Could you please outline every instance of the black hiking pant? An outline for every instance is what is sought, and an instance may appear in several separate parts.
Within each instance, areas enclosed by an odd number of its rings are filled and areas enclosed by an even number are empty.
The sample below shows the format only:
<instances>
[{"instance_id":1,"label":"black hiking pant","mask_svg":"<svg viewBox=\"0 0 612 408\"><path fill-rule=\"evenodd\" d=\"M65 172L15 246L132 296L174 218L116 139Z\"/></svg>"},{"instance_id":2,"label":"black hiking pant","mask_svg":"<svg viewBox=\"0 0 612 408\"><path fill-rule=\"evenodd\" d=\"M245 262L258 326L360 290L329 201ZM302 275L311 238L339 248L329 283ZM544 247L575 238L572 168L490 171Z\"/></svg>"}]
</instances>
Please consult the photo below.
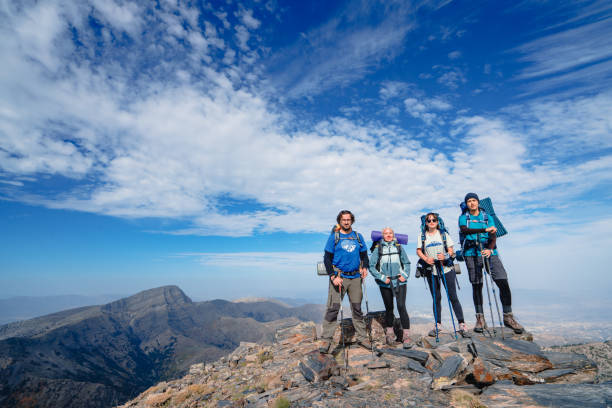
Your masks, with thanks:
<instances>
[{"instance_id":1,"label":"black hiking pant","mask_svg":"<svg viewBox=\"0 0 612 408\"><path fill-rule=\"evenodd\" d=\"M396 301L398 312L399 312L401 325L403 329L410 329L410 323L409 316L406 309L405 303L407 288L406 290L406 285L400 285L396 290ZM385 321L386 327L393 327L394 320L393 299L394 295L392 289L379 286L381 294L385 307Z\"/></svg>"},{"instance_id":2,"label":"black hiking pant","mask_svg":"<svg viewBox=\"0 0 612 408\"><path fill-rule=\"evenodd\" d=\"M448 292L448 296L449 298L456 317L459 323L464 323L464 317L461 305L458 298L456 290L456 275L454 271L449 272L444 274L446 282L445 288ZM433 275L433 279L435 284L435 297L432 285L432 274L428 272L426 278L434 304L433 308L437 323L441 323L441 311L442 301L441 287L445 280L439 275Z\"/></svg>"},{"instance_id":3,"label":"black hiking pant","mask_svg":"<svg viewBox=\"0 0 612 408\"><path fill-rule=\"evenodd\" d=\"M508 282L506 271L500 259L497 255L491 255L488 260L491 276L496 285L499 289L499 294L504 313L512 313L512 308L511 293ZM466 256L465 259L473 292L473 300L476 313L483 313L483 296L482 292L483 286L483 278L488 279L488 277L483 277L483 269L485 269L481 256Z\"/></svg>"},{"instance_id":4,"label":"black hiking pant","mask_svg":"<svg viewBox=\"0 0 612 408\"><path fill-rule=\"evenodd\" d=\"M503 313L512 313L511 300L511 293L507 279L494 279L494 281L499 290L500 299L502 304ZM477 284L472 284L473 294L473 300L476 313L483 313L483 283L479 283Z\"/></svg>"}]
</instances>

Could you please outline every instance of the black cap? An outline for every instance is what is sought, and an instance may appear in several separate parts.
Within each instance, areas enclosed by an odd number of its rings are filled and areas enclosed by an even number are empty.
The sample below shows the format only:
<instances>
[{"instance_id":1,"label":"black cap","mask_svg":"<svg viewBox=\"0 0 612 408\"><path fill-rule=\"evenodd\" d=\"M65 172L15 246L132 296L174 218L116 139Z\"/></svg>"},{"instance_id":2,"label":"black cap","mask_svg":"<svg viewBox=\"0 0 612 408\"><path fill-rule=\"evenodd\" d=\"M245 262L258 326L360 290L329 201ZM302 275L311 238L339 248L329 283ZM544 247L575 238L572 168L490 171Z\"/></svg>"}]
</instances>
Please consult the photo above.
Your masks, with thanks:
<instances>
[{"instance_id":1,"label":"black cap","mask_svg":"<svg viewBox=\"0 0 612 408\"><path fill-rule=\"evenodd\" d=\"M467 204L468 199L473 198L479 201L479 198L477 194L475 193L470 193L472 192L468 193L467 193L464 199L464 202Z\"/></svg>"}]
</instances>

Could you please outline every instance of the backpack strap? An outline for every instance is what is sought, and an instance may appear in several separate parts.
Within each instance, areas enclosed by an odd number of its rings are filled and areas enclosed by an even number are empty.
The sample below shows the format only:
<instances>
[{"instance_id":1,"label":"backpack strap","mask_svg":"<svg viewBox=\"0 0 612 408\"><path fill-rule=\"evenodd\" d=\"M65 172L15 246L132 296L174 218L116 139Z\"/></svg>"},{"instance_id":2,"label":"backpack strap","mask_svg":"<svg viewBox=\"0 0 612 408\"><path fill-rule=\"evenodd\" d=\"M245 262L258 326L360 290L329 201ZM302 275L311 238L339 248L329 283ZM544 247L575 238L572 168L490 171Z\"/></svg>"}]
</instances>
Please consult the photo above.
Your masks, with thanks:
<instances>
[{"instance_id":1,"label":"backpack strap","mask_svg":"<svg viewBox=\"0 0 612 408\"><path fill-rule=\"evenodd\" d=\"M404 264L401 257L401 244L398 244L400 243L396 241L395 243L396 249L398 253L399 263L400 261L401 268L404 269Z\"/></svg>"},{"instance_id":2,"label":"backpack strap","mask_svg":"<svg viewBox=\"0 0 612 408\"><path fill-rule=\"evenodd\" d=\"M379 243L375 244L378 249L378 259L376 265L376 271L377 269L380 273L380 262L382 258L383 254L383 247L381 242L377 242ZM399 244L396 240L394 244L397 251L399 261L402 269L404 269L404 264L401 258L401 244ZM391 252L390 254L386 254L388 255L392 255Z\"/></svg>"},{"instance_id":3,"label":"backpack strap","mask_svg":"<svg viewBox=\"0 0 612 408\"><path fill-rule=\"evenodd\" d=\"M351 238L350 236L344 239L355 239L359 242L360 248L365 245L364 241L363 243L358 232L352 229L352 233L354 233L356 238ZM340 239L340 235L339 231L340 230L334 229L334 247L337 245Z\"/></svg>"}]
</instances>

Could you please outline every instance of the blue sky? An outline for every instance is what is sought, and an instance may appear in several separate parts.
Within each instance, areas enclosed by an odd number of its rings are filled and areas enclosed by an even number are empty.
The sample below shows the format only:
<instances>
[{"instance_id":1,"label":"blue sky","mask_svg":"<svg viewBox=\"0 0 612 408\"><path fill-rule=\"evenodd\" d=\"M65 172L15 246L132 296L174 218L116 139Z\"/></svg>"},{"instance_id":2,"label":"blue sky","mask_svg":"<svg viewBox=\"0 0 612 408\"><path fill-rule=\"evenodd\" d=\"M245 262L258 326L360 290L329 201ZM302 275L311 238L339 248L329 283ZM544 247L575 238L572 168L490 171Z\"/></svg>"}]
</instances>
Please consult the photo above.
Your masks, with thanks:
<instances>
[{"instance_id":1,"label":"blue sky","mask_svg":"<svg viewBox=\"0 0 612 408\"><path fill-rule=\"evenodd\" d=\"M411 237L408 249L412 261L420 214L431 209L441 212L455 237L459 203L468 190L491 199L510 234L499 241L512 286L525 289L590 290L606 293L612 288L607 255L612 242L612 6L606 1L535 1L507 2L451 1L235 2L193 3L177 1L141 2L94 0L90 1L0 1L0 215L0 298L22 295L129 293L165 284L178 284L195 299L253 296L311 297L324 292L326 283L314 276L314 263L320 259L328 231L339 209L352 209L358 218L354 228L367 235L388 225Z\"/></svg>"}]
</instances>

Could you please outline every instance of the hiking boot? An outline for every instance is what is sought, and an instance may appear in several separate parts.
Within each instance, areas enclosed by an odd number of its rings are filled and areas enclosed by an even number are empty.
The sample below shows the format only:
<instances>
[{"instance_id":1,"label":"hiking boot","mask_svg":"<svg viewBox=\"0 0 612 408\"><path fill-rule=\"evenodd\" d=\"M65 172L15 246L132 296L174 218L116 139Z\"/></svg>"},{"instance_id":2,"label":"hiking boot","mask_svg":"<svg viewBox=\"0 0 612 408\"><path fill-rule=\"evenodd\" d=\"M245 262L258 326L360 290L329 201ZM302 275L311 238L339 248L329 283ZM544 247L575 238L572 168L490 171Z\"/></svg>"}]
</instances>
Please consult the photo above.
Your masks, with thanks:
<instances>
[{"instance_id":1,"label":"hiking boot","mask_svg":"<svg viewBox=\"0 0 612 408\"><path fill-rule=\"evenodd\" d=\"M387 345L392 346L395 344L395 340L396 338L393 327L387 327L386 330L385 337L385 341Z\"/></svg>"},{"instance_id":2,"label":"hiking boot","mask_svg":"<svg viewBox=\"0 0 612 408\"><path fill-rule=\"evenodd\" d=\"M516 334L522 334L524 331L524 327L517 322L514 318L512 313L504 313L504 316L503 321L505 326L512 329Z\"/></svg>"},{"instance_id":3,"label":"hiking boot","mask_svg":"<svg viewBox=\"0 0 612 408\"><path fill-rule=\"evenodd\" d=\"M485 315L481 313L477 313L476 316L476 323L474 327L473 331L477 333L482 333L485 328L487 328L487 325L484 316Z\"/></svg>"},{"instance_id":4,"label":"hiking boot","mask_svg":"<svg viewBox=\"0 0 612 408\"><path fill-rule=\"evenodd\" d=\"M431 337L436 337L436 329L435 327L427 334ZM442 325L439 322L437 325L437 330L438 334L442 333L443 331Z\"/></svg>"},{"instance_id":5,"label":"hiking boot","mask_svg":"<svg viewBox=\"0 0 612 408\"><path fill-rule=\"evenodd\" d=\"M321 341L318 349L320 353L325 354L329 353L329 350L331 345L331 341L326 339L322 339Z\"/></svg>"},{"instance_id":6,"label":"hiking boot","mask_svg":"<svg viewBox=\"0 0 612 408\"><path fill-rule=\"evenodd\" d=\"M467 327L465 323L459 323L459 327L458 332L463 338L468 338L471 336L468 334L468 330Z\"/></svg>"},{"instance_id":7,"label":"hiking boot","mask_svg":"<svg viewBox=\"0 0 612 408\"><path fill-rule=\"evenodd\" d=\"M410 337L410 333L409 329L403 329L403 336L402 334L403 345L402 345L404 349L410 349L413 345L412 340Z\"/></svg>"},{"instance_id":8,"label":"hiking boot","mask_svg":"<svg viewBox=\"0 0 612 408\"><path fill-rule=\"evenodd\" d=\"M368 350L371 350L372 348L372 342L368 339L362 339L357 341L357 344L362 347Z\"/></svg>"}]
</instances>

